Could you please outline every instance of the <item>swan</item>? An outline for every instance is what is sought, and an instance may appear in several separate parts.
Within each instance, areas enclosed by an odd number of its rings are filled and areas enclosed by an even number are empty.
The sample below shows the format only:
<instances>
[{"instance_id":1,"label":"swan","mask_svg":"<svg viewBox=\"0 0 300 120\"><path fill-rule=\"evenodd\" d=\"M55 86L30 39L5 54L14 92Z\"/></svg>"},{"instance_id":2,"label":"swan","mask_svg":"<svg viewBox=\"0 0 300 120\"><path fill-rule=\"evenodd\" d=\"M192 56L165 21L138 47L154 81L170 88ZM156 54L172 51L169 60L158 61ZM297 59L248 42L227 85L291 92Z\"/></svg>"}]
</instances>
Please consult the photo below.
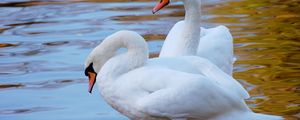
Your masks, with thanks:
<instances>
[{"instance_id":1,"label":"swan","mask_svg":"<svg viewBox=\"0 0 300 120\"><path fill-rule=\"evenodd\" d=\"M228 28L222 25L212 28L207 29L200 27L201 0L180 0L184 3L185 13L185 19L176 23L172 28L168 34L162 47L159 57L168 57L186 55L195 55L206 58L216 65L227 74L232 75L233 65L235 59L233 53L233 39L230 32ZM153 8L152 12L155 13L161 9L169 4L170 0L162 0Z\"/></svg>"},{"instance_id":2,"label":"swan","mask_svg":"<svg viewBox=\"0 0 300 120\"><path fill-rule=\"evenodd\" d=\"M208 59L226 73L232 77L233 61L233 42L232 37L228 29L224 26L220 26L213 28L208 29L202 28L200 30L200 14L201 0L181 0L183 1L186 13L185 15L185 19L176 23L167 36L159 56L160 58L165 57L169 57L189 55L196 55L200 57ZM169 4L169 0L161 0L153 9L153 13L157 12L165 6ZM242 98L247 99L251 96L247 95L243 95ZM240 91L233 91L236 92L240 95ZM235 84L238 88L240 84ZM236 81L226 81L229 82L238 82ZM202 37L200 42L200 36ZM229 83L223 82L225 84Z\"/></svg>"},{"instance_id":3,"label":"swan","mask_svg":"<svg viewBox=\"0 0 300 120\"><path fill-rule=\"evenodd\" d=\"M232 77L225 73L207 59L193 56L185 56L158 58L149 59L147 44L143 38L135 32L123 30L115 33L104 39L101 44L94 48L88 56L85 63L85 74L89 79L89 92L91 93L95 83L97 83L100 93L105 101L116 110L133 120L186 120L188 119L215 120L275 120L281 118L275 116L259 114L253 112L249 109L240 95L247 95L248 93L242 88L236 87L237 85L219 83L220 81L213 79L228 78L223 81L231 81ZM122 47L128 50L122 53L117 53ZM231 91L240 91L242 94L236 94ZM214 73L218 75L214 77Z\"/></svg>"}]
</instances>

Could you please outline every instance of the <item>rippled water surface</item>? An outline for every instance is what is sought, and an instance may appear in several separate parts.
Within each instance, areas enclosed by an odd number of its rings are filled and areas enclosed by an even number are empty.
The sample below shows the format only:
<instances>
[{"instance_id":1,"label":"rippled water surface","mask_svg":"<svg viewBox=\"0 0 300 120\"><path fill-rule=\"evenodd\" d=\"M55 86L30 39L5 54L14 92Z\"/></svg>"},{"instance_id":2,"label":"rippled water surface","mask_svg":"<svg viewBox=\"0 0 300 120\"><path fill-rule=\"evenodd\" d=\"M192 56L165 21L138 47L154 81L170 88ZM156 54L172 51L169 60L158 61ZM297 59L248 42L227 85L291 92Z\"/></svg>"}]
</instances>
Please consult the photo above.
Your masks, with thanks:
<instances>
[{"instance_id":1,"label":"rippled water surface","mask_svg":"<svg viewBox=\"0 0 300 120\"><path fill-rule=\"evenodd\" d=\"M136 31L144 36L148 43L152 57L157 56L163 43L164 38L174 23L183 18L184 10L180 2L172 2L171 6L152 16L151 10L157 0L48 0L0 0L0 120L94 120L98 119L117 120L127 119L116 112L105 103L98 94L90 95L87 91L87 80L83 73L83 63L88 53L108 35L119 30L126 29ZM253 0L235 1L205 0L203 7L202 26L210 27L223 24L229 27L235 38L235 53L238 59L235 65L234 76L248 89L253 97L246 102L256 112L281 115L290 120L300 119L300 100L299 96L300 82L300 13L300 0Z\"/></svg>"}]
</instances>

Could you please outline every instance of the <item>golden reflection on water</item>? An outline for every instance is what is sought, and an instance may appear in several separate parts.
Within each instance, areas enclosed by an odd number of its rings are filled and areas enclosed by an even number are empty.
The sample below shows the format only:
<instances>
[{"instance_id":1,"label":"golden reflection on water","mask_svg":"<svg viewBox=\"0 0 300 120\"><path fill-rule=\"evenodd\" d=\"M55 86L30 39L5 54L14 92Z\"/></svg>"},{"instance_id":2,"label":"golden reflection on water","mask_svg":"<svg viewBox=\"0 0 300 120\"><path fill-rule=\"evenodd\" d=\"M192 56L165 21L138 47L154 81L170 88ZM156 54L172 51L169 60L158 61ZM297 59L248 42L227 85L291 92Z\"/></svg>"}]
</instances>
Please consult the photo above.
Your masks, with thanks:
<instances>
[{"instance_id":1,"label":"golden reflection on water","mask_svg":"<svg viewBox=\"0 0 300 120\"><path fill-rule=\"evenodd\" d=\"M256 104L251 108L257 112L285 115L289 120L299 119L300 115L300 99L299 95L300 85L300 16L300 1L296 0L290 0L286 1L282 0L244 0L246 1L230 2L212 7L209 11L213 14L219 15L224 17L217 17L209 20L209 22L227 24L235 37L236 48L235 46L235 53L238 57L238 60L235 65L238 66L243 67L247 70L238 70L233 74L236 78L244 80L256 86L250 92L253 98L247 102L250 104ZM230 15L237 15L235 17Z\"/></svg>"}]
</instances>

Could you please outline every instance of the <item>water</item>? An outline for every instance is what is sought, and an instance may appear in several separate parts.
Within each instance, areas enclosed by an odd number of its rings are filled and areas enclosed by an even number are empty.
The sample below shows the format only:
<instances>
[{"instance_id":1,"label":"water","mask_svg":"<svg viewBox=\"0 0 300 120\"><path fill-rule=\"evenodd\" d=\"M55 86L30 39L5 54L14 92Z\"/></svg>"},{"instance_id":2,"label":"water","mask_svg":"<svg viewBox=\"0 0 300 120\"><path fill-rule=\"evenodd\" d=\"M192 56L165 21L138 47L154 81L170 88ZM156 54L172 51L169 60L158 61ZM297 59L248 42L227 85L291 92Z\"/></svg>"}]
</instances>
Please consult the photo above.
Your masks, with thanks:
<instances>
[{"instance_id":1,"label":"water","mask_svg":"<svg viewBox=\"0 0 300 120\"><path fill-rule=\"evenodd\" d=\"M90 120L102 119L117 120L127 119L112 109L101 99L96 89L92 95L87 92L87 79L83 73L83 63L88 53L108 35L119 30L126 29L135 31L144 36L148 43L152 57L157 56L163 43L163 40L170 29L177 21L183 18L184 12L180 2L173 2L171 6L162 10L157 15L152 15L151 10L157 1L135 0L128 1L124 0L78 0L68 1L58 0L54 1L12 0L1 0L0 6L0 120L81 120L85 119ZM280 115L284 116L289 120L295 120L300 118L300 100L299 96L300 62L300 16L299 1L259 0L231 1L210 0L204 2L203 8L202 25L208 27L223 24L229 27L235 38L235 53L238 59L235 65L234 75L249 91L252 96L247 102L252 109L257 112Z\"/></svg>"}]
</instances>

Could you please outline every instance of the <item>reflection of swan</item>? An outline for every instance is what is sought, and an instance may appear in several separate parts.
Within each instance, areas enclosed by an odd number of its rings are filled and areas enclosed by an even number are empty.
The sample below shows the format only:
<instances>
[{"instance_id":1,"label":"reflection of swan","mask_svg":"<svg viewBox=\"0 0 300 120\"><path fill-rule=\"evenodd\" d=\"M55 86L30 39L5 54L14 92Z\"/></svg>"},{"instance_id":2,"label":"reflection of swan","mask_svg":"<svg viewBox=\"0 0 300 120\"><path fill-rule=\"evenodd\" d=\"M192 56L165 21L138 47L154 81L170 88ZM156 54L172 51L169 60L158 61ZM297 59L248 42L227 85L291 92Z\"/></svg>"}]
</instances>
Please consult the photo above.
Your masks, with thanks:
<instances>
[{"instance_id":1,"label":"reflection of swan","mask_svg":"<svg viewBox=\"0 0 300 120\"><path fill-rule=\"evenodd\" d=\"M230 75L232 74L233 62L233 42L232 37L228 29L224 26L220 26L213 28L209 29L201 28L201 35L200 34L200 10L201 4L200 0L182 0L184 4L185 10L186 11L184 20L176 23L169 33L165 41L160 54L160 57L172 56L189 55L196 55L206 58L212 62L216 65L226 73ZM162 0L153 10L153 14L169 3L169 0ZM199 44L200 35L201 37L200 43Z\"/></svg>"},{"instance_id":2,"label":"reflection of swan","mask_svg":"<svg viewBox=\"0 0 300 120\"><path fill-rule=\"evenodd\" d=\"M108 37L90 53L86 61L86 74L89 78L90 88L90 93L97 77L97 83L101 94L106 101L114 108L123 114L134 120L162 120L175 119L185 120L190 118L194 119L229 120L241 120L245 119L250 120L266 120L274 116L263 115L254 113L249 109L240 95L247 96L247 92L241 87L236 87L238 83L228 82L228 84L219 83L218 79L222 78L222 81L232 81L230 76L223 72L216 66L205 59L198 57L191 57L193 56L148 59L148 50L146 42L141 36L134 32L126 31L120 31ZM126 48L127 52L120 54L115 54L121 48ZM241 94L236 94L232 91L239 91Z\"/></svg>"}]
</instances>

